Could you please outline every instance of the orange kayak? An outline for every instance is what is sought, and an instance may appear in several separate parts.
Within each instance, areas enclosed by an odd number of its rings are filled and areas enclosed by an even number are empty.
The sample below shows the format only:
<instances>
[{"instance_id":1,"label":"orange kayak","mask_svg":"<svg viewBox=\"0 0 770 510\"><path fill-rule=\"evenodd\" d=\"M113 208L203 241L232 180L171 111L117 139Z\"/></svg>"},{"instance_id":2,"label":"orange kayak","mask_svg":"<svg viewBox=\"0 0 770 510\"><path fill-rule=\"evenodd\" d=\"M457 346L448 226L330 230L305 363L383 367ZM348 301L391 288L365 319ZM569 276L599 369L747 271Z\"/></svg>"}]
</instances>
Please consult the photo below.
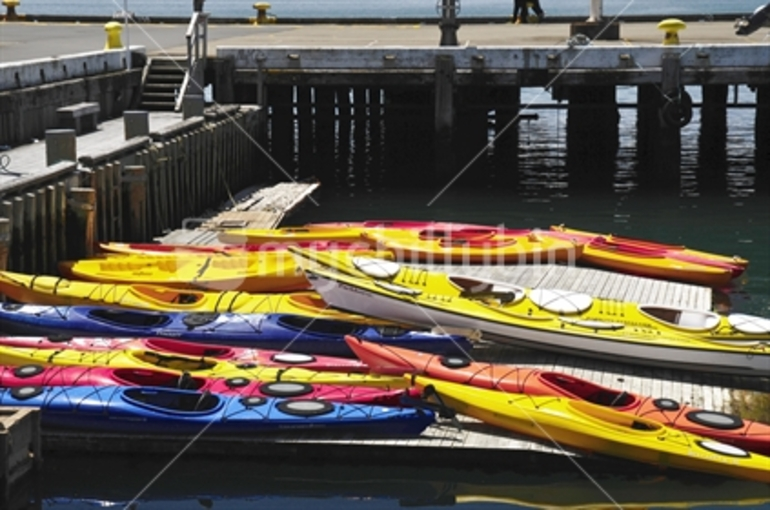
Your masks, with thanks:
<instances>
[{"instance_id":1,"label":"orange kayak","mask_svg":"<svg viewBox=\"0 0 770 510\"><path fill-rule=\"evenodd\" d=\"M674 280L714 287L724 287L733 279L741 275L748 266L749 262L738 256L729 256L691 249L684 246L666 244L611 235L604 235L560 226L551 226L547 234L563 239L569 239L585 244L580 261L599 267L642 276Z\"/></svg>"},{"instance_id":2,"label":"orange kayak","mask_svg":"<svg viewBox=\"0 0 770 510\"><path fill-rule=\"evenodd\" d=\"M562 373L500 364L474 362L469 359L460 357L449 357L379 344L347 336L346 342L356 355L375 373L391 375L410 374L422 375L451 382L519 394L566 397L586 401L613 408L618 411L650 419L670 427L707 437L764 455L770 454L770 425L748 420L729 414L699 409L681 404L670 398L658 398L642 396L601 386L590 381Z\"/></svg>"}]
</instances>

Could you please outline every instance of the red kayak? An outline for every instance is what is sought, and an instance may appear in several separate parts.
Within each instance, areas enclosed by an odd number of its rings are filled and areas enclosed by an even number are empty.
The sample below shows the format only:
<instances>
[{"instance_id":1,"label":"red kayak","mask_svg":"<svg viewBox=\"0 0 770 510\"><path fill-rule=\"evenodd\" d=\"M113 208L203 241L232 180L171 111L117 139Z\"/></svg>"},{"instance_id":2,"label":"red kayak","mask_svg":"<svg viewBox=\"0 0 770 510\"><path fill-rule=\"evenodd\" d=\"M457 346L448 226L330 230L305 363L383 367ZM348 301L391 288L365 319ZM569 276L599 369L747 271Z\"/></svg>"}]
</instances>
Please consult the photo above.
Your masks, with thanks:
<instances>
[{"instance_id":1,"label":"red kayak","mask_svg":"<svg viewBox=\"0 0 770 510\"><path fill-rule=\"evenodd\" d=\"M729 256L692 249L682 245L674 245L639 239L618 236L610 234L606 235L569 228L561 225L551 227L547 234L564 238L571 238L584 243L589 252L593 250L611 251L644 257L663 257L675 260L725 269L731 271L731 278L735 278L741 275L748 266L749 262L738 256Z\"/></svg>"},{"instance_id":2,"label":"red kayak","mask_svg":"<svg viewBox=\"0 0 770 510\"><path fill-rule=\"evenodd\" d=\"M59 386L151 386L180 388L226 395L258 396L291 398L316 399L357 404L373 404L400 407L402 397L417 397L420 391L415 388L407 389L389 389L370 387L297 383L298 382L264 382L237 377L228 379L193 376L186 373L181 375L166 372L143 369L119 369L104 367L60 366L44 367L40 365L31 364L20 366L0 366L0 387Z\"/></svg>"},{"instance_id":3,"label":"red kayak","mask_svg":"<svg viewBox=\"0 0 770 510\"><path fill-rule=\"evenodd\" d=\"M601 386L590 381L562 373L498 364L474 362L466 358L448 357L364 341L347 335L345 341L359 358L368 365L373 372L388 375L417 374L453 382L518 394L549 395L583 400L613 408L619 411L651 419L671 427L707 437L764 455L770 454L770 425L744 419L725 413L703 410L681 404L670 398L660 398L646 397Z\"/></svg>"},{"instance_id":4,"label":"red kayak","mask_svg":"<svg viewBox=\"0 0 770 510\"><path fill-rule=\"evenodd\" d=\"M112 338L60 337L0 337L0 345L13 347L49 349L69 349L90 352L96 351L100 352L120 350L140 349L196 357L206 357L242 363L248 363L268 367L299 367L315 371L368 373L368 368L361 360L330 356L321 356L285 351L277 351L189 342L162 338Z\"/></svg>"}]
</instances>

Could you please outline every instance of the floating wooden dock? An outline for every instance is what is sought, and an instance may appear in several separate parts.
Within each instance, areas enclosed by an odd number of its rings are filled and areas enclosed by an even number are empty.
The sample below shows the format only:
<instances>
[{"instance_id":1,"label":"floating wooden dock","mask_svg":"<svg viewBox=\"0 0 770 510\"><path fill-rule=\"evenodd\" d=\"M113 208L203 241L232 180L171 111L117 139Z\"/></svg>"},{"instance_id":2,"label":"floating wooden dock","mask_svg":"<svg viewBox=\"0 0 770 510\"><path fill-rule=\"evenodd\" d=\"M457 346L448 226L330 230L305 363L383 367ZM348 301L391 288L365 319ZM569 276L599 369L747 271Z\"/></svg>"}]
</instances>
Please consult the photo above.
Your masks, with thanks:
<instances>
[{"instance_id":1,"label":"floating wooden dock","mask_svg":"<svg viewBox=\"0 0 770 510\"><path fill-rule=\"evenodd\" d=\"M161 244L196 244L203 245L220 244L217 238L218 233L228 229L261 229L276 228L282 220L305 200L309 199L314 191L321 185L317 182L285 182L269 186L259 187L255 190L242 193L242 197L233 199L223 210L184 221L186 228L178 229L156 239Z\"/></svg>"},{"instance_id":2,"label":"floating wooden dock","mask_svg":"<svg viewBox=\"0 0 770 510\"><path fill-rule=\"evenodd\" d=\"M191 452L213 456L293 456L300 459L357 460L370 462L374 459L409 462L410 458L428 456L437 464L445 462L472 466L506 468L526 461L546 466L565 462L565 456L585 459L580 452L562 448L558 445L532 440L482 423L471 418L459 417L453 421L441 419L417 438L387 438L325 437L303 432L263 437L235 438L202 437L190 442L189 438L135 438L119 435L44 434L46 447L54 451L81 450L128 452L140 445L155 452L175 453L186 447ZM482 341L470 354L479 361L491 361L564 372L621 390L663 398L670 398L685 404L715 411L730 412L731 393L736 390L763 391L767 382L759 378L747 378L654 368L517 348ZM674 305L703 310L711 309L711 292L708 288L623 275L600 270L558 265L522 265L518 266L452 266L453 271L532 287L543 286L586 292L606 298ZM167 235L172 242L195 239L195 233ZM215 242L211 235L198 234L197 239Z\"/></svg>"}]
</instances>

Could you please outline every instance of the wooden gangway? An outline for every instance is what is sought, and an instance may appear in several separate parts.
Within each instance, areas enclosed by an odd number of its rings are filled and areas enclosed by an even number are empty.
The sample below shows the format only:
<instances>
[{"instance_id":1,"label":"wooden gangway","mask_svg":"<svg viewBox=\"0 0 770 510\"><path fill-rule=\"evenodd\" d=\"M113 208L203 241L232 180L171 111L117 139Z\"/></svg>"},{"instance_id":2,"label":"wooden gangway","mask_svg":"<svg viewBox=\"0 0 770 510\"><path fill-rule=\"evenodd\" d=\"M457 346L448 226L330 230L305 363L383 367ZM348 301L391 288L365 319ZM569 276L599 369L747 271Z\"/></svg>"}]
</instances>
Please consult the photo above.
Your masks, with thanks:
<instances>
[{"instance_id":1,"label":"wooden gangway","mask_svg":"<svg viewBox=\"0 0 770 510\"><path fill-rule=\"evenodd\" d=\"M219 210L187 221L185 227L171 232L156 239L163 244L194 244L201 245L220 244L217 237L218 233L228 229L263 229L276 228L286 216L299 206L321 185L317 182L284 182L269 186L262 186L247 190L234 197Z\"/></svg>"}]
</instances>

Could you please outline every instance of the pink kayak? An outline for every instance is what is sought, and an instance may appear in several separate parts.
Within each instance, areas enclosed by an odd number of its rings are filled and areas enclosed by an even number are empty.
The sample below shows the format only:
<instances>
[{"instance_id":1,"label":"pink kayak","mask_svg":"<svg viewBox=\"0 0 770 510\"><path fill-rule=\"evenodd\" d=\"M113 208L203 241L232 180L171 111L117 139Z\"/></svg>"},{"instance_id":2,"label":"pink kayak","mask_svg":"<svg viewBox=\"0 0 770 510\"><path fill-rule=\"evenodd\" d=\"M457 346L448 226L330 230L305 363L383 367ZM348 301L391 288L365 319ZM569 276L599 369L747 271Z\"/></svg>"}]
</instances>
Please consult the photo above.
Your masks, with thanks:
<instances>
[{"instance_id":1,"label":"pink kayak","mask_svg":"<svg viewBox=\"0 0 770 510\"><path fill-rule=\"evenodd\" d=\"M298 242L274 243L259 245L249 244L227 245L169 245L153 243L122 243L116 242L102 243L98 246L102 252L108 254L160 255L180 254L178 255L193 254L209 255L213 254L234 255L251 252L275 251L286 250L290 245L311 250L324 251L341 250L346 251L368 249L364 243L317 241Z\"/></svg>"},{"instance_id":2,"label":"pink kayak","mask_svg":"<svg viewBox=\"0 0 770 510\"><path fill-rule=\"evenodd\" d=\"M268 367L299 367L315 371L368 373L368 366L359 360L330 356L321 356L285 351L276 351L198 343L160 338L117 338L57 337L0 337L0 345L13 347L49 349L70 349L91 352L96 351L100 352L120 350L139 349L196 357L207 357L241 363L248 363Z\"/></svg>"},{"instance_id":3,"label":"pink kayak","mask_svg":"<svg viewBox=\"0 0 770 510\"><path fill-rule=\"evenodd\" d=\"M193 376L186 373L179 375L173 373L143 369L118 369L106 367L62 366L43 367L42 365L31 364L19 366L0 366L0 387L59 386L149 386L181 388L227 395L283 397L288 398L319 399L331 401L358 404L374 404L388 406L401 406L401 398L406 397L416 398L420 393L416 388L404 389L390 389L371 387L298 383L294 382L264 382L237 377L228 379Z\"/></svg>"}]
</instances>

